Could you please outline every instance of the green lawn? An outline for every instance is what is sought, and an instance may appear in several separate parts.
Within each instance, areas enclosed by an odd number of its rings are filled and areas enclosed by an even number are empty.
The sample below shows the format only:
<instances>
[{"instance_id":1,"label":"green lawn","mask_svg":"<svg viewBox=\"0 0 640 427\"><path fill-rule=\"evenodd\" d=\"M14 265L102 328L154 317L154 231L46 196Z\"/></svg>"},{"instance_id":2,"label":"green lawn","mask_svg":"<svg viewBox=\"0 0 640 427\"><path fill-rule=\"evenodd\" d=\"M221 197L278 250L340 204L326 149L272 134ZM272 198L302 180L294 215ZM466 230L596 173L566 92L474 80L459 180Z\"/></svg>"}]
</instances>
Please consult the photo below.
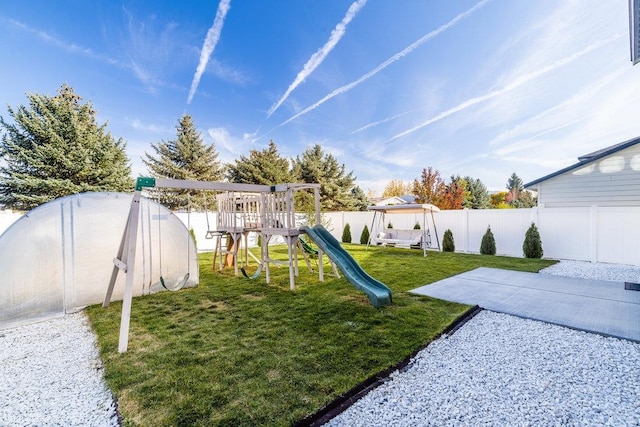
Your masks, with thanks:
<instances>
[{"instance_id":1,"label":"green lawn","mask_svg":"<svg viewBox=\"0 0 640 427\"><path fill-rule=\"evenodd\" d=\"M86 310L98 338L101 356L105 364L105 379L118 400L120 412L128 426L203 425L289 425L304 418L371 376L401 361L415 350L428 343L469 307L464 305L409 294L407 290L482 266L535 272L555 262L551 261L477 255L430 252L426 259L419 250L344 245L368 273L393 289L393 305L379 309L373 309L364 293L358 291L345 280L327 276L322 284L302 263L295 291L289 291L288 268L272 268L272 282L267 286L263 274L256 281L234 276L230 269L221 273L211 269L212 254L200 255L200 285L196 288L135 298L133 302L128 353L117 353L121 303L112 303L108 310L94 305ZM272 251L285 256L286 246Z\"/></svg>"}]
</instances>

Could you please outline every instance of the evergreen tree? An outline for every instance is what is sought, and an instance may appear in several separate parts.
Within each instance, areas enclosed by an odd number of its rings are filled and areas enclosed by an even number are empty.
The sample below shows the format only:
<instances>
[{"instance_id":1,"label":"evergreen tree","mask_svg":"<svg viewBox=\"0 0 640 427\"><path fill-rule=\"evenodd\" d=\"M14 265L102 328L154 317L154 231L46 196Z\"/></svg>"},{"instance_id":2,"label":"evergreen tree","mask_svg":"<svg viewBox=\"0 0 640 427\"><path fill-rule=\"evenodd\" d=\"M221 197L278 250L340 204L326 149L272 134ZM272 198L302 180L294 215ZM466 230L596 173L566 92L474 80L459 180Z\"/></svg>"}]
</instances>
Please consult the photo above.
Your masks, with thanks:
<instances>
[{"instance_id":1,"label":"evergreen tree","mask_svg":"<svg viewBox=\"0 0 640 427\"><path fill-rule=\"evenodd\" d=\"M481 241L480 253L487 255L496 255L496 248L495 239L493 234L489 226L483 237Z\"/></svg>"},{"instance_id":2,"label":"evergreen tree","mask_svg":"<svg viewBox=\"0 0 640 427\"><path fill-rule=\"evenodd\" d=\"M508 191L512 191L512 190L517 193L520 193L523 189L524 191L524 185L522 180L514 171L510 177L507 182L506 186Z\"/></svg>"},{"instance_id":3,"label":"evergreen tree","mask_svg":"<svg viewBox=\"0 0 640 427\"><path fill-rule=\"evenodd\" d=\"M447 229L444 233L443 238L443 246L442 244L443 251L450 252L454 252L455 250L455 245L453 235L451 230Z\"/></svg>"},{"instance_id":4,"label":"evergreen tree","mask_svg":"<svg viewBox=\"0 0 640 427\"><path fill-rule=\"evenodd\" d=\"M360 187L356 185L352 188L351 193L353 201L353 206L354 210L359 211L366 211L369 204L368 199L365 193Z\"/></svg>"},{"instance_id":5,"label":"evergreen tree","mask_svg":"<svg viewBox=\"0 0 640 427\"><path fill-rule=\"evenodd\" d=\"M343 230L341 241L344 243L351 243L352 239L350 227L349 223L346 223Z\"/></svg>"},{"instance_id":6,"label":"evergreen tree","mask_svg":"<svg viewBox=\"0 0 640 427\"><path fill-rule=\"evenodd\" d=\"M520 207L519 200L524 190L523 180L515 174L517 173L513 173L508 180L506 185L507 187L507 194L505 198L506 203L516 208Z\"/></svg>"},{"instance_id":7,"label":"evergreen tree","mask_svg":"<svg viewBox=\"0 0 640 427\"><path fill-rule=\"evenodd\" d=\"M517 199L511 201L510 205L515 208L529 208L537 206L537 200L533 197L532 193L524 189L519 195ZM508 198L510 193L508 193L507 196Z\"/></svg>"},{"instance_id":8,"label":"evergreen tree","mask_svg":"<svg viewBox=\"0 0 640 427\"><path fill-rule=\"evenodd\" d=\"M268 147L261 151L255 150L250 151L249 158L242 155L240 159L235 161L235 164L228 165L226 175L229 181L235 183L239 183L269 185L297 182L295 176L291 170L289 160L281 156L278 152L276 144L271 140Z\"/></svg>"},{"instance_id":9,"label":"evergreen tree","mask_svg":"<svg viewBox=\"0 0 640 427\"><path fill-rule=\"evenodd\" d=\"M0 143L0 156L3 160L0 170L0 204L6 208L26 211L59 197L90 191L131 191L133 187L130 164L125 151L126 145L121 138L116 140L106 129L106 124L99 125L96 120L96 113L90 102L81 103L82 98L69 86L63 84L55 96L36 94L27 95L29 106L20 106L15 109L8 107L8 111L14 123L9 123L0 116L0 126L5 130Z\"/></svg>"},{"instance_id":10,"label":"evergreen tree","mask_svg":"<svg viewBox=\"0 0 640 427\"><path fill-rule=\"evenodd\" d=\"M340 165L334 156L323 151L320 145L316 145L309 148L294 160L294 171L299 181L307 183L320 183L320 190L321 208L329 211L354 210L357 205L352 189L354 188L355 178L352 172L346 173L344 164Z\"/></svg>"},{"instance_id":11,"label":"evergreen tree","mask_svg":"<svg viewBox=\"0 0 640 427\"><path fill-rule=\"evenodd\" d=\"M218 160L218 155L214 144L205 145L202 138L190 116L184 114L176 127L177 135L175 140L163 141L157 144L151 144L154 154L145 153L144 163L153 177L158 178L164 178L201 181L220 181L223 177L223 169L221 164ZM158 189L154 193L160 197L160 202L171 209L186 208L190 201L192 209L214 209L214 198L203 191L197 190Z\"/></svg>"},{"instance_id":12,"label":"evergreen tree","mask_svg":"<svg viewBox=\"0 0 640 427\"><path fill-rule=\"evenodd\" d=\"M365 224L362 232L360 238L360 244L367 244L369 240L370 236L370 233L367 225Z\"/></svg>"},{"instance_id":13,"label":"evergreen tree","mask_svg":"<svg viewBox=\"0 0 640 427\"><path fill-rule=\"evenodd\" d=\"M465 177L467 194L462 207L469 209L487 209L492 208L489 194L485 185L478 179L474 179L469 176Z\"/></svg>"},{"instance_id":14,"label":"evergreen tree","mask_svg":"<svg viewBox=\"0 0 640 427\"><path fill-rule=\"evenodd\" d=\"M542 258L543 252L542 244L539 232L534 222L532 222L530 226L525 235L525 239L523 243L523 253L526 258Z\"/></svg>"}]
</instances>

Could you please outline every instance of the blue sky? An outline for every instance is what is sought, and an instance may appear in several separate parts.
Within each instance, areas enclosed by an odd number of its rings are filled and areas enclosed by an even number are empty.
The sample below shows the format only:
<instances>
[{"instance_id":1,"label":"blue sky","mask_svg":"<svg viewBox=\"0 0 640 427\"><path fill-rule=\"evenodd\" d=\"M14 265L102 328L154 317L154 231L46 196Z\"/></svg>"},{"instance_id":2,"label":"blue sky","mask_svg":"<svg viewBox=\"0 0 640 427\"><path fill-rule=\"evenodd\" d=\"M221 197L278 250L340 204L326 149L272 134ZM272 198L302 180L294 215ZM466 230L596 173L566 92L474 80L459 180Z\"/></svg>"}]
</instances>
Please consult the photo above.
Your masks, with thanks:
<instances>
[{"instance_id":1,"label":"blue sky","mask_svg":"<svg viewBox=\"0 0 640 427\"><path fill-rule=\"evenodd\" d=\"M640 135L640 66L633 67L629 59L628 0L541 0L535 1L469 0L284 0L140 1L28 0L0 2L0 115L8 119L6 107L27 104L26 93L54 94L64 82L96 107L99 122L107 122L110 133L125 140L135 175L147 175L140 158L152 142L175 138L175 127L182 114L191 114L206 143L215 143L222 161L228 162L275 142L283 156L294 157L318 143L355 173L359 187L381 193L389 179L411 181L430 165L447 178L453 174L478 178L491 190L503 189L512 171L528 182L577 162L578 156Z\"/></svg>"}]
</instances>

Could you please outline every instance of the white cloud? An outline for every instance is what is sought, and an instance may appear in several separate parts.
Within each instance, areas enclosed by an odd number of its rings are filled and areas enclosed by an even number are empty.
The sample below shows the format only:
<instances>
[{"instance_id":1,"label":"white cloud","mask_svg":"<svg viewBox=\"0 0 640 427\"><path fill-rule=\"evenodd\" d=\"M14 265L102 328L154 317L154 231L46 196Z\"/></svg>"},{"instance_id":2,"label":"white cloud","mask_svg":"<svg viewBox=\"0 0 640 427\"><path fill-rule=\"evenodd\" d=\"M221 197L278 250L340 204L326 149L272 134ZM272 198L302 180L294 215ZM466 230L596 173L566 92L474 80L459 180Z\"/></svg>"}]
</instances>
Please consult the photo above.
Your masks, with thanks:
<instances>
[{"instance_id":1,"label":"white cloud","mask_svg":"<svg viewBox=\"0 0 640 427\"><path fill-rule=\"evenodd\" d=\"M136 118L130 119L132 118L126 118L125 120L129 126L137 130L142 131L155 133L160 134L166 134L171 133L175 131L175 129L164 126L159 125L152 123L145 123L141 120Z\"/></svg>"},{"instance_id":2,"label":"white cloud","mask_svg":"<svg viewBox=\"0 0 640 427\"><path fill-rule=\"evenodd\" d=\"M242 155L246 155L248 151L250 143L246 138L232 136L226 128L222 127L208 128L207 133L215 144L216 148L220 155L220 160L224 163L230 163L237 159Z\"/></svg>"},{"instance_id":3,"label":"white cloud","mask_svg":"<svg viewBox=\"0 0 640 427\"><path fill-rule=\"evenodd\" d=\"M52 34L29 26L17 20L3 18L2 20L7 22L23 31L30 33L34 35L46 43L50 44L68 52L81 55L107 64L121 67L125 67L119 61L104 54L95 53L92 49L70 42L64 40Z\"/></svg>"},{"instance_id":4,"label":"white cloud","mask_svg":"<svg viewBox=\"0 0 640 427\"><path fill-rule=\"evenodd\" d=\"M319 66L338 43L345 33L347 26L360 10L366 4L367 0L356 0L349 8L345 16L340 23L338 23L331 33L329 40L321 48L317 50L305 64L294 80L290 85L287 90L277 102L269 109L267 118L271 116L297 87Z\"/></svg>"},{"instance_id":5,"label":"white cloud","mask_svg":"<svg viewBox=\"0 0 640 427\"><path fill-rule=\"evenodd\" d=\"M213 24L208 31L204 41L200 56L200 60L193 78L187 101L187 104L190 104L199 84L201 77L214 50L219 40L226 15L230 8L230 0L221 0L219 4Z\"/></svg>"},{"instance_id":6,"label":"white cloud","mask_svg":"<svg viewBox=\"0 0 640 427\"><path fill-rule=\"evenodd\" d=\"M538 69L516 77L510 82L503 87L499 89L492 90L482 95L473 97L466 100L453 107L438 114L426 121L395 135L388 140L390 142L406 136L418 130L458 112L496 97L504 95L542 76L579 59L597 49L622 37L622 34L617 34L606 39L593 43L580 51Z\"/></svg>"},{"instance_id":7,"label":"white cloud","mask_svg":"<svg viewBox=\"0 0 640 427\"><path fill-rule=\"evenodd\" d=\"M398 60L406 56L425 43L429 41L445 31L453 27L462 20L470 15L490 1L491 0L482 0L466 11L458 15L448 22L435 30L428 33L401 51L397 53L372 70L356 80L333 91L320 100L289 118L261 136L265 136L280 127L315 109L329 100L337 96L347 92L364 82Z\"/></svg>"}]
</instances>

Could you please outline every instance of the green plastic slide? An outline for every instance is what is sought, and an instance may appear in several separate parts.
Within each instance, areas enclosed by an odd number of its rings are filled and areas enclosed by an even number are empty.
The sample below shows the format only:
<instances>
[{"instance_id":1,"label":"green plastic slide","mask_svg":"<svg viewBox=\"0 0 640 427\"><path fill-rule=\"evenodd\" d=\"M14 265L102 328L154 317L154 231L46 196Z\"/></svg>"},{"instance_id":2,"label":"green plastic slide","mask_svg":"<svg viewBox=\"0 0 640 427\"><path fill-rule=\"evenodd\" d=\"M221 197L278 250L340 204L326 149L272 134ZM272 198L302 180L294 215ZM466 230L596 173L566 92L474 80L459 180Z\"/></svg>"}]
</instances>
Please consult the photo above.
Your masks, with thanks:
<instances>
[{"instance_id":1,"label":"green plastic slide","mask_svg":"<svg viewBox=\"0 0 640 427\"><path fill-rule=\"evenodd\" d=\"M387 286L372 277L365 272L355 260L325 228L321 225L317 225L312 228L305 226L301 228L301 231L307 234L312 241L322 250L339 269L351 284L365 293L374 307L380 307L392 303L392 292Z\"/></svg>"}]
</instances>

